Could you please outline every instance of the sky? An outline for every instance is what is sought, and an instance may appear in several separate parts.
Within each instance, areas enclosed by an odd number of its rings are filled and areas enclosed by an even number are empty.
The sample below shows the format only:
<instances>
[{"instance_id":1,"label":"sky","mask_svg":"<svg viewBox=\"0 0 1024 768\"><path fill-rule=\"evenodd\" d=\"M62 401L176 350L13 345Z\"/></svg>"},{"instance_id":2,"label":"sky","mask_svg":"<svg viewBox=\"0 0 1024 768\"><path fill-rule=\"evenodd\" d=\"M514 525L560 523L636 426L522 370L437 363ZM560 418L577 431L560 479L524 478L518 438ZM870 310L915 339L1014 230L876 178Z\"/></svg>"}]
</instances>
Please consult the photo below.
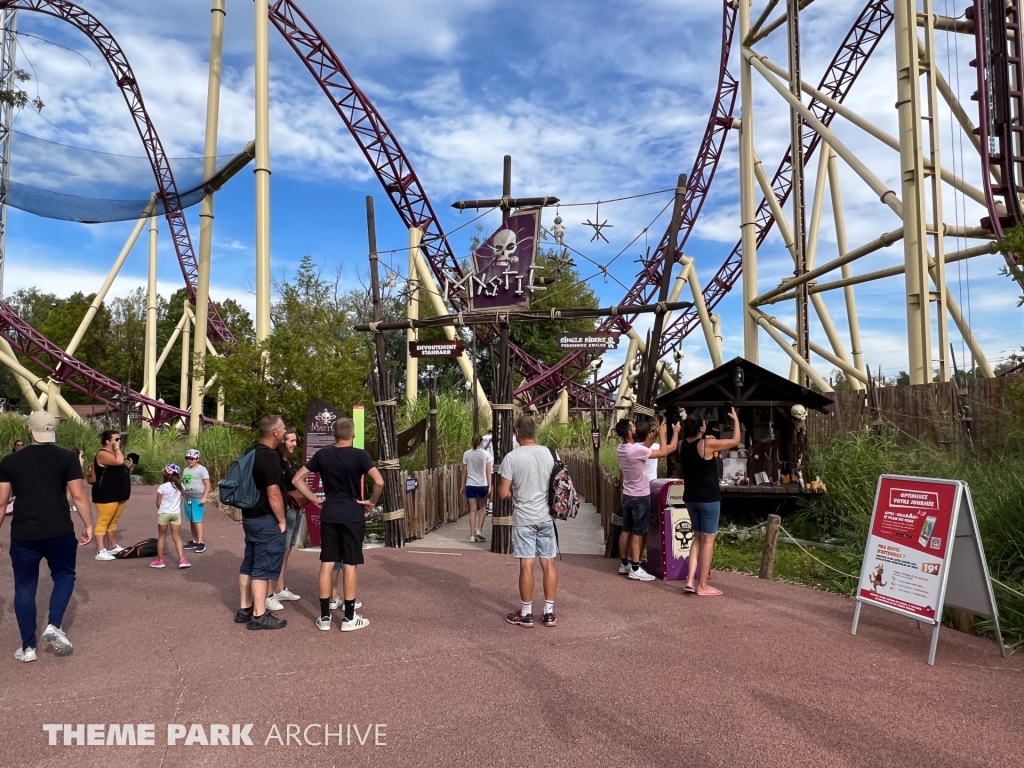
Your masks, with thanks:
<instances>
[{"instance_id":1,"label":"sky","mask_svg":"<svg viewBox=\"0 0 1024 768\"><path fill-rule=\"evenodd\" d=\"M512 155L514 196L557 195L576 262L604 305L618 304L635 280L641 259L663 236L675 178L692 168L717 87L723 6L715 0L571 0L514 6L494 0L302 0L301 8L324 35L400 141L459 257L468 256L473 214L451 210L453 200L500 196L503 154ZM388 267L404 273L406 233L379 183L341 120L284 39L271 28L271 259L275 278L291 273L305 254L355 288L367 273L364 197L376 199L379 250ZM127 55L168 156L202 155L209 41L209 0L81 0L108 27ZM22 11L17 64L34 75L27 89L46 103L40 115L25 109L16 117L16 131L68 145L124 155L144 156L141 142L105 62L84 36L59 21ZM133 227L132 222L88 225L46 219L10 210L3 293L33 286L62 295L97 289ZM1022 314L1013 282L999 275L1000 255L950 265L947 279L987 356L994 363L1021 346ZM212 294L254 308L255 187L250 167L215 196ZM235 154L254 136L253 4L247 0L228 0L218 155ZM728 135L717 177L686 249L702 281L714 274L739 238L738 132ZM855 289L866 361L891 376L906 367L905 286L901 276ZM845 103L890 133L897 134L894 55L891 29ZM816 84L861 4L813 3L802 16L804 79ZM851 248L899 227L899 221L840 160L844 214ZM788 145L789 114L769 84L755 81L755 147L770 177ZM939 32L939 66L976 122L971 39ZM899 192L898 156L873 138L837 117L834 131L879 178ZM977 155L942 107L942 162L976 185L981 181ZM759 292L766 291L792 272L792 262L775 231L759 253ZM723 318L725 360L743 352L739 286L715 309ZM146 237L142 237L111 292L120 296L146 283ZM985 211L947 186L943 187L945 221L976 226ZM161 221L159 289L166 296L183 284L165 225ZM711 367L699 330L684 341L683 376L688 379ZM826 194L818 246L818 264L838 256L831 204ZM903 263L901 244L857 262L855 274ZM760 337L761 364L785 375L789 359L763 332ZM850 349L842 292L825 293L826 306ZM756 48L785 67L784 37L771 37ZM35 167L14 145L11 174L26 174ZM792 302L766 310L794 326ZM608 221L604 244L584 222ZM193 242L198 249L198 206L188 213ZM964 10L949 0L940 0L936 10L955 16ZM808 210L817 169L816 157L808 163ZM827 347L819 320L812 318L812 339ZM979 243L947 237L947 252ZM489 233L501 218L494 212L479 220ZM951 339L962 366L962 341L951 323ZM832 365L816 358L815 363L827 378ZM625 344L608 361L622 362Z\"/></svg>"}]
</instances>

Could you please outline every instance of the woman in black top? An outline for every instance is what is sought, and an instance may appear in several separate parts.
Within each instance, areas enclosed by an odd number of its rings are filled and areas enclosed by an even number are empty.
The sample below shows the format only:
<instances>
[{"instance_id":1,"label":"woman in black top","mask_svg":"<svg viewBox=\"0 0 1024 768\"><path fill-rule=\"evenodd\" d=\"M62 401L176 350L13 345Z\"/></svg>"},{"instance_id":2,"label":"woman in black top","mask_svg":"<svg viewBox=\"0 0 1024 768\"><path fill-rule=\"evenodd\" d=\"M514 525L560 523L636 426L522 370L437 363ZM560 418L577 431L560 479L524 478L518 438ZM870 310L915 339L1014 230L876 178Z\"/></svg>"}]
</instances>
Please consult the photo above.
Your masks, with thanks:
<instances>
[{"instance_id":1,"label":"woman in black top","mask_svg":"<svg viewBox=\"0 0 1024 768\"><path fill-rule=\"evenodd\" d=\"M116 536L117 522L124 509L131 493L130 471L134 463L122 454L121 435L118 431L109 430L102 432L101 439L102 447L94 459L96 481L92 487L92 500L97 510L97 516L94 533L97 550L96 559L106 561L115 559L115 555L123 549L117 542Z\"/></svg>"},{"instance_id":2,"label":"woman in black top","mask_svg":"<svg viewBox=\"0 0 1024 768\"><path fill-rule=\"evenodd\" d=\"M680 452L684 483L684 501L690 516L694 535L688 560L688 578L684 591L702 596L719 596L723 592L706 584L713 557L714 543L719 521L721 497L717 464L715 460L716 452L733 449L740 443L741 435L738 417L734 409L730 409L730 415L733 422L733 437L729 439L717 439L706 436L707 422L696 414L691 414L686 417L683 428L684 439L681 443Z\"/></svg>"}]
</instances>

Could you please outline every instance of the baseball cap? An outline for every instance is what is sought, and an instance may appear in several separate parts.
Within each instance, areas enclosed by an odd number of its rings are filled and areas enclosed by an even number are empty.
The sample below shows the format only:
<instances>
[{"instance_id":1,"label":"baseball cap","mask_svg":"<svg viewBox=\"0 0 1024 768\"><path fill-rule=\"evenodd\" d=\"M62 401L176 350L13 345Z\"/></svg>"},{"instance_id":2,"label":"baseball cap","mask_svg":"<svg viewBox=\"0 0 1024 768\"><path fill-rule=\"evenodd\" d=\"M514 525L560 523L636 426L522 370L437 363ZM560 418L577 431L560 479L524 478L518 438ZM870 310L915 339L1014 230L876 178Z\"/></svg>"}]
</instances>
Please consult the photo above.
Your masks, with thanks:
<instances>
[{"instance_id":1,"label":"baseball cap","mask_svg":"<svg viewBox=\"0 0 1024 768\"><path fill-rule=\"evenodd\" d=\"M55 442L57 421L55 417L43 410L35 411L29 416L27 424L29 431L36 442L43 443L51 443Z\"/></svg>"},{"instance_id":2,"label":"baseball cap","mask_svg":"<svg viewBox=\"0 0 1024 768\"><path fill-rule=\"evenodd\" d=\"M199 459L201 455L198 449L193 448L189 449L185 452L185 459Z\"/></svg>"},{"instance_id":3,"label":"baseball cap","mask_svg":"<svg viewBox=\"0 0 1024 768\"><path fill-rule=\"evenodd\" d=\"M175 463L170 464L165 466L162 472L169 474L180 474L180 470L179 466Z\"/></svg>"}]
</instances>

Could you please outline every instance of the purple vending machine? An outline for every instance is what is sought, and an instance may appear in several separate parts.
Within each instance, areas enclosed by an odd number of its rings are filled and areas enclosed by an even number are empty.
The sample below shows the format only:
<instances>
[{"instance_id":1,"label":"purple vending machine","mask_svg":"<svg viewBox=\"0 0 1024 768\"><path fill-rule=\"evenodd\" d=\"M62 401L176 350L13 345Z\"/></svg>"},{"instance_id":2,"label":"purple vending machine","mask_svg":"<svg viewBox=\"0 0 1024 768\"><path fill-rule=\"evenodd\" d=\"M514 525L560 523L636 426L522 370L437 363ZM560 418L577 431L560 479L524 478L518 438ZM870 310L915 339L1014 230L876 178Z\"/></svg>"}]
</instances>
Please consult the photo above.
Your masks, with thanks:
<instances>
[{"instance_id":1,"label":"purple vending machine","mask_svg":"<svg viewBox=\"0 0 1024 768\"><path fill-rule=\"evenodd\" d=\"M683 501L683 480L671 478L663 478L651 481L651 522L647 537L648 571L663 580L685 580L687 576L689 550L693 536L690 518Z\"/></svg>"}]
</instances>

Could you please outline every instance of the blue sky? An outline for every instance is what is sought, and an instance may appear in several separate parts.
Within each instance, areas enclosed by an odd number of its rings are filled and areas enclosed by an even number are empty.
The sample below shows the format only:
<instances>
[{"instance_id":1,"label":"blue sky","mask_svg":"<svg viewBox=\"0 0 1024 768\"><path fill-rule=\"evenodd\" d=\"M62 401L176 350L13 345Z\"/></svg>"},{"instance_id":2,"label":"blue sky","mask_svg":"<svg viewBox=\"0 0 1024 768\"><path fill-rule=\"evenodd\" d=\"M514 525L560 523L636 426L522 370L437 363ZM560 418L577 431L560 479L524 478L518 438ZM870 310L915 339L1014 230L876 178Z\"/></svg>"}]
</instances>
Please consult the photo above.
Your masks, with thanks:
<instances>
[{"instance_id":1,"label":"blue sky","mask_svg":"<svg viewBox=\"0 0 1024 768\"><path fill-rule=\"evenodd\" d=\"M670 188L679 172L689 172L712 105L721 40L721 5L711 0L635 0L629 3L567 1L514 7L492 0L378 0L372 3L306 0L301 4L399 138L447 231L469 219L449 209L453 199L498 196L503 153L513 155L513 191L520 195L554 194L568 203L596 201ZM272 28L272 264L275 275L292 270L306 253L353 286L366 268L364 196L376 196L381 251L402 246L407 236L352 138L286 42ZM202 153L209 24L208 1L83 0L83 5L106 23L128 55L162 140L172 157ZM18 64L37 74L32 86L47 105L40 116L25 110L17 119L16 129L63 143L131 155L144 154L127 110L103 61L85 38L58 22L22 12L18 28L80 52L85 58L29 37L22 38ZM131 222L90 226L42 219L12 210L7 244L6 293L31 284L60 294L96 289L132 227ZM593 243L582 222L597 215L593 206L562 209L569 243L600 264L614 260L611 279L592 281L604 304L617 303L633 281L646 238L626 247L670 200L666 194L601 206L611 244ZM216 196L213 293L252 306L254 210L252 175L246 170ZM1012 283L998 275L999 256L970 261L970 282L952 266L950 278L990 359L998 359L1020 345L1021 315ZM235 153L253 136L252 3L229 0L219 154ZM737 138L729 136L718 178L688 248L702 280L711 276L738 239ZM857 289L867 360L889 374L905 368L904 281L894 278ZM847 102L892 133L896 133L895 80L890 32ZM805 13L805 79L815 81L857 12L814 5ZM850 247L900 225L863 184L840 163ZM788 142L788 116L764 83L757 86L757 149L771 174ZM899 189L896 154L839 120L835 129L881 178ZM761 251L760 289L772 288L792 267L775 234ZM726 358L742 351L738 295L730 295L717 309L724 319ZM944 163L978 183L977 158L959 151L957 134L947 130ZM122 294L145 282L146 247L138 244L114 289ZM973 86L964 37L959 61L945 70L970 111ZM165 296L182 283L166 231L162 229L160 282ZM693 376L710 366L699 332L684 343L686 373ZM977 222L983 212L946 190L947 218ZM820 263L837 255L828 204L818 253ZM788 359L763 335L762 363L785 374ZM864 261L858 272L903 262L899 245ZM826 297L832 315L844 330L841 294ZM458 256L467 255L469 227L451 237ZM759 49L784 65L785 50L771 40ZM667 224L663 215L648 237L653 247ZM775 305L772 311L792 324L791 306ZM198 216L190 212L193 240L198 247ZM597 269L577 257L584 277ZM406 257L397 253L393 266L402 270ZM482 220L490 231L497 223L494 215ZM816 323L811 335L826 344ZM812 185L816 161L807 170Z\"/></svg>"}]
</instances>

